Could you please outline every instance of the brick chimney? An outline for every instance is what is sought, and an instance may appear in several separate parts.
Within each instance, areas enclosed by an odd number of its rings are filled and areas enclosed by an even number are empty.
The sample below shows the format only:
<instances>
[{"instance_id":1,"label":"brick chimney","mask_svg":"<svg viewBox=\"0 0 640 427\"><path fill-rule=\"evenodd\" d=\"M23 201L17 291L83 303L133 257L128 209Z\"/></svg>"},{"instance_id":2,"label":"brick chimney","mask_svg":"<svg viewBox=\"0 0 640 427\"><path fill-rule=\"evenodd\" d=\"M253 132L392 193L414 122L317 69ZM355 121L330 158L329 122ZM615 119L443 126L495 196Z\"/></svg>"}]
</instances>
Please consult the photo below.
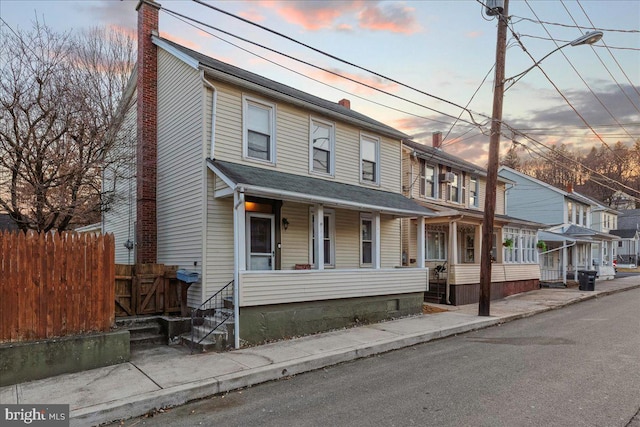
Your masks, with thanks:
<instances>
[{"instance_id":1,"label":"brick chimney","mask_svg":"<svg viewBox=\"0 0 640 427\"><path fill-rule=\"evenodd\" d=\"M440 149L442 144L442 134L439 130L438 132L433 132L432 135L432 144L433 148L435 148Z\"/></svg>"},{"instance_id":2,"label":"brick chimney","mask_svg":"<svg viewBox=\"0 0 640 427\"><path fill-rule=\"evenodd\" d=\"M156 263L157 259L156 179L157 175L157 47L152 43L151 34L157 34L158 26L158 12L161 6L152 0L140 0L136 9L138 13L137 94L137 145L136 150L137 174L136 263Z\"/></svg>"},{"instance_id":3,"label":"brick chimney","mask_svg":"<svg viewBox=\"0 0 640 427\"><path fill-rule=\"evenodd\" d=\"M573 193L573 187L572 183L568 183L566 187L567 194L568 193Z\"/></svg>"},{"instance_id":4,"label":"brick chimney","mask_svg":"<svg viewBox=\"0 0 640 427\"><path fill-rule=\"evenodd\" d=\"M346 99L341 99L338 103L342 106L346 108L350 109L350 100Z\"/></svg>"}]
</instances>

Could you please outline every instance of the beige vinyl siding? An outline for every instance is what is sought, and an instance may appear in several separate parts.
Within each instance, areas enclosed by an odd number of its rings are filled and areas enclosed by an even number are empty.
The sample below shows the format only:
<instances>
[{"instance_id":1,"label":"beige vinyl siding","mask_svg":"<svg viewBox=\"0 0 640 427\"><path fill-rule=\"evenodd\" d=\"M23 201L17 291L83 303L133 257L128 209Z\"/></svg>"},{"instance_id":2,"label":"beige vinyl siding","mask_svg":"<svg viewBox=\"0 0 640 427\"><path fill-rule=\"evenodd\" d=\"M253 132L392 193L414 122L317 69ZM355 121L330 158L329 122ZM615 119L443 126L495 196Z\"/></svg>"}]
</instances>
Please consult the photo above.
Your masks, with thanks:
<instances>
[{"instance_id":1,"label":"beige vinyl siding","mask_svg":"<svg viewBox=\"0 0 640 427\"><path fill-rule=\"evenodd\" d=\"M290 224L287 230L281 229L281 239L282 243L281 258L281 270L293 269L296 264L306 264L311 263L309 255L309 247L310 249L309 236L310 217L309 205L293 203L285 201L282 207L282 218L287 218Z\"/></svg>"},{"instance_id":2,"label":"beige vinyl siding","mask_svg":"<svg viewBox=\"0 0 640 427\"><path fill-rule=\"evenodd\" d=\"M498 282L522 280L536 279L540 279L540 268L538 264L502 264L494 263L492 266L491 278L492 282ZM449 279L451 284L475 284L479 283L480 271L480 264L459 264L457 265L451 265L449 269Z\"/></svg>"},{"instance_id":3,"label":"beige vinyl siding","mask_svg":"<svg viewBox=\"0 0 640 427\"><path fill-rule=\"evenodd\" d=\"M109 167L104 173L103 191L115 191L113 202L107 211L103 212L103 233L113 233L115 240L115 263L120 264L135 264L135 250L128 250L124 245L127 240L135 241L136 203L136 160L135 155L137 112L136 94L135 92L127 109L123 123L118 133L118 137L123 142L114 155L118 157L123 155L125 162L117 162Z\"/></svg>"},{"instance_id":4,"label":"beige vinyl siding","mask_svg":"<svg viewBox=\"0 0 640 427\"><path fill-rule=\"evenodd\" d=\"M283 102L275 102L271 99L252 92L242 91L221 82L211 81L218 89L216 115L215 159L269 168L273 166L260 162L243 159L242 110L242 95L267 102L276 103L276 170L309 177L309 122L311 117L327 121L335 125L335 177L324 177L314 173L310 176L356 185L360 185L360 137L361 129L351 125L336 121ZM400 142L387 137L380 137L380 164L381 184L379 188L388 191L401 192L401 175ZM373 132L364 132L369 135L376 136Z\"/></svg>"},{"instance_id":5,"label":"beige vinyl siding","mask_svg":"<svg viewBox=\"0 0 640 427\"><path fill-rule=\"evenodd\" d=\"M381 215L380 225L381 235L381 268L391 268L403 265L402 264L401 259L401 240L400 219L394 219L393 217L385 215Z\"/></svg>"},{"instance_id":6,"label":"beige vinyl siding","mask_svg":"<svg viewBox=\"0 0 640 427\"><path fill-rule=\"evenodd\" d=\"M158 54L158 161L157 190L158 262L197 271L201 269L203 248L202 235L204 229L203 212L204 194L203 181L205 170L203 151L203 87L198 72L160 48Z\"/></svg>"},{"instance_id":7,"label":"beige vinyl siding","mask_svg":"<svg viewBox=\"0 0 640 427\"><path fill-rule=\"evenodd\" d=\"M234 257L234 236L233 213L233 197L213 198L213 191L208 191L207 202L206 261L206 276L203 283L205 299L212 295L233 279ZM198 287L192 293L190 287L189 302L190 307L201 303L200 288ZM208 187L212 188L215 174L208 172Z\"/></svg>"},{"instance_id":8,"label":"beige vinyl siding","mask_svg":"<svg viewBox=\"0 0 640 427\"><path fill-rule=\"evenodd\" d=\"M505 184L503 183L497 183L496 202L495 213L504 215L505 213Z\"/></svg>"},{"instance_id":9,"label":"beige vinyl siding","mask_svg":"<svg viewBox=\"0 0 640 427\"><path fill-rule=\"evenodd\" d=\"M400 269L395 269L375 270L366 269L352 270L325 270L320 272L312 270L300 271L285 271L249 272L241 273L240 302L240 307L310 301L420 292L426 291L428 282L427 270L414 268Z\"/></svg>"},{"instance_id":10,"label":"beige vinyl siding","mask_svg":"<svg viewBox=\"0 0 640 427\"><path fill-rule=\"evenodd\" d=\"M343 269L358 268L360 257L360 239L359 235L360 229L360 212L351 210L336 210L336 269Z\"/></svg>"},{"instance_id":11,"label":"beige vinyl siding","mask_svg":"<svg viewBox=\"0 0 640 427\"><path fill-rule=\"evenodd\" d=\"M215 158L221 160L238 163L242 162L242 96L241 92L227 85L217 82L213 82L218 91L217 95L216 114Z\"/></svg>"}]
</instances>

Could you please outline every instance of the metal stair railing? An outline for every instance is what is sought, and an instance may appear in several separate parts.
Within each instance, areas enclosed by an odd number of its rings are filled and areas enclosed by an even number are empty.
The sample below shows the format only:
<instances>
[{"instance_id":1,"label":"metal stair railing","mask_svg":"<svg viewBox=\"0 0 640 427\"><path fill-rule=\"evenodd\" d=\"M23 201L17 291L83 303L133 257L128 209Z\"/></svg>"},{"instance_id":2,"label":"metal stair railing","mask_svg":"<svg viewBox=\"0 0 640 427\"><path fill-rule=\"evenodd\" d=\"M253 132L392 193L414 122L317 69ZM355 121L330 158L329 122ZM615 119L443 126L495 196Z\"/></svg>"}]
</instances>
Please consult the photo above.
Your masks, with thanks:
<instances>
[{"instance_id":1,"label":"metal stair railing","mask_svg":"<svg viewBox=\"0 0 640 427\"><path fill-rule=\"evenodd\" d=\"M196 309L191 312L191 342L190 347L192 354L194 346L200 344L216 330L222 326L229 318L233 317L233 312L223 311L225 300L231 300L235 304L233 300L233 287L234 281L232 280L204 302ZM195 326L201 326L196 324L196 319L202 319L202 324L205 324L204 319L215 316L217 311L219 316L215 326L196 342L195 335Z\"/></svg>"}]
</instances>

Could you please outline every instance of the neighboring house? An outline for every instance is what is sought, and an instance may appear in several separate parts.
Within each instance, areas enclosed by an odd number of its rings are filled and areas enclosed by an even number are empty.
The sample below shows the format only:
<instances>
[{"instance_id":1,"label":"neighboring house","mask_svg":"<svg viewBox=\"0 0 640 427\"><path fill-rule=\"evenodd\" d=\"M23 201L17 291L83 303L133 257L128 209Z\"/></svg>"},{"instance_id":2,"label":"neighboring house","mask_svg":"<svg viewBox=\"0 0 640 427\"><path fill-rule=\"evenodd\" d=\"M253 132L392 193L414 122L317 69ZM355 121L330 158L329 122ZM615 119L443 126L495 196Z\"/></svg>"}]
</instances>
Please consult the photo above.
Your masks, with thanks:
<instances>
[{"instance_id":1,"label":"neighboring house","mask_svg":"<svg viewBox=\"0 0 640 427\"><path fill-rule=\"evenodd\" d=\"M104 214L104 231L115 232L118 261L126 261L134 251L136 263L162 263L199 273L200 280L189 288L188 305L195 309L229 283L234 287L235 333L236 345L326 330L362 322L420 313L429 276L423 260L413 268L402 268L401 218L417 218L421 224L435 212L402 195L401 146L406 134L352 110L348 101L330 102L222 62L155 35L157 30L157 8L149 1L139 2L137 77L133 94L124 104L128 109L120 133L138 124L136 181L121 182L116 188L126 202Z\"/></svg>"},{"instance_id":2,"label":"neighboring house","mask_svg":"<svg viewBox=\"0 0 640 427\"><path fill-rule=\"evenodd\" d=\"M19 228L16 223L11 217L8 213L0 213L0 231L15 231L19 230Z\"/></svg>"},{"instance_id":3,"label":"neighboring house","mask_svg":"<svg viewBox=\"0 0 640 427\"><path fill-rule=\"evenodd\" d=\"M403 189L406 196L439 213L439 217L427 218L424 258L432 274L429 296L436 301L458 305L479 302L480 258L487 170L445 152L441 148L441 134L437 131L433 136L432 147L407 140L403 145ZM539 288L540 273L536 245L537 230L545 226L536 222L519 219L505 215L505 188L509 181L500 178L498 182L494 225L491 298L501 298L511 294ZM403 251L406 264L414 265L421 260L416 252L421 228L415 219L404 219L403 224ZM502 245L507 239L514 243L509 248Z\"/></svg>"},{"instance_id":4,"label":"neighboring house","mask_svg":"<svg viewBox=\"0 0 640 427\"><path fill-rule=\"evenodd\" d=\"M616 222L608 217L613 213L608 209L586 197L574 192L571 186L565 191L502 165L499 169L499 176L513 181L514 185L507 190L507 214L534 220L548 225L547 229L539 234L539 239L545 242L547 250L540 255L541 282L567 282L567 279L577 280L579 270L596 270L599 279L610 279L614 277L613 256L618 238L608 233L606 222L594 227L593 220L600 222L609 218L609 226Z\"/></svg>"},{"instance_id":5,"label":"neighboring house","mask_svg":"<svg viewBox=\"0 0 640 427\"><path fill-rule=\"evenodd\" d=\"M639 265L640 257L640 209L630 209L626 210L620 210L618 218L617 230L611 230L610 233L620 237L616 253L616 257L619 267L627 267L634 268Z\"/></svg>"},{"instance_id":6,"label":"neighboring house","mask_svg":"<svg viewBox=\"0 0 640 427\"><path fill-rule=\"evenodd\" d=\"M611 197L611 201L610 205L611 207L620 211L625 210L636 210L636 198L622 191L618 190L618 191L614 192Z\"/></svg>"}]
</instances>

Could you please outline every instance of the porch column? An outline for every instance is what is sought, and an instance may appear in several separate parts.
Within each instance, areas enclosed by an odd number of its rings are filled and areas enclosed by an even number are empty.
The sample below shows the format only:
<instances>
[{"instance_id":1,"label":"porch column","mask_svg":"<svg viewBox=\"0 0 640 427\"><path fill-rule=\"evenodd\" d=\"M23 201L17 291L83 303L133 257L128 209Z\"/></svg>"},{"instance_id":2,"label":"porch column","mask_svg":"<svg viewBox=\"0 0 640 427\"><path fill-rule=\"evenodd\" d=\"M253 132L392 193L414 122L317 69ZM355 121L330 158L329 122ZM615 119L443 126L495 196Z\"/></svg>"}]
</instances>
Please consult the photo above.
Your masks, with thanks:
<instances>
[{"instance_id":1,"label":"porch column","mask_svg":"<svg viewBox=\"0 0 640 427\"><path fill-rule=\"evenodd\" d=\"M380 212L374 212L373 215L374 239L374 248L373 269L381 269L381 231Z\"/></svg>"},{"instance_id":2,"label":"porch column","mask_svg":"<svg viewBox=\"0 0 640 427\"><path fill-rule=\"evenodd\" d=\"M480 257L477 257L476 254L480 254L481 249L482 245L482 225L476 225L474 231L474 264L479 264L480 260Z\"/></svg>"},{"instance_id":3,"label":"porch column","mask_svg":"<svg viewBox=\"0 0 640 427\"><path fill-rule=\"evenodd\" d=\"M567 242L565 239L563 242L562 254L560 255L562 256L561 265L562 282L565 286L566 288L567 282L566 284L567 268Z\"/></svg>"},{"instance_id":4,"label":"porch column","mask_svg":"<svg viewBox=\"0 0 640 427\"><path fill-rule=\"evenodd\" d=\"M425 238L426 234L425 223L425 216L421 216L417 218L417 254L416 259L418 268L425 268L425 244L426 240Z\"/></svg>"},{"instance_id":5,"label":"porch column","mask_svg":"<svg viewBox=\"0 0 640 427\"><path fill-rule=\"evenodd\" d=\"M319 204L315 206L315 210L314 233L315 238L314 242L315 262L315 269L320 270L324 270L324 212L323 205Z\"/></svg>"},{"instance_id":6,"label":"porch column","mask_svg":"<svg viewBox=\"0 0 640 427\"><path fill-rule=\"evenodd\" d=\"M449 236L450 248L449 253L450 265L458 265L458 259L457 246L458 248L457 239L457 221L451 221L449 228Z\"/></svg>"},{"instance_id":7,"label":"porch column","mask_svg":"<svg viewBox=\"0 0 640 427\"><path fill-rule=\"evenodd\" d=\"M576 282L578 281L578 244L576 241L576 243L573 247L573 260L571 261L574 266L573 271L573 281Z\"/></svg>"},{"instance_id":8,"label":"porch column","mask_svg":"<svg viewBox=\"0 0 640 427\"><path fill-rule=\"evenodd\" d=\"M240 328L239 309L240 271L246 271L246 238L245 234L246 226L246 219L244 189L234 191L234 207L233 212L234 234L234 270L233 274L234 282L233 290L234 324L234 345L236 349L240 349Z\"/></svg>"}]
</instances>

